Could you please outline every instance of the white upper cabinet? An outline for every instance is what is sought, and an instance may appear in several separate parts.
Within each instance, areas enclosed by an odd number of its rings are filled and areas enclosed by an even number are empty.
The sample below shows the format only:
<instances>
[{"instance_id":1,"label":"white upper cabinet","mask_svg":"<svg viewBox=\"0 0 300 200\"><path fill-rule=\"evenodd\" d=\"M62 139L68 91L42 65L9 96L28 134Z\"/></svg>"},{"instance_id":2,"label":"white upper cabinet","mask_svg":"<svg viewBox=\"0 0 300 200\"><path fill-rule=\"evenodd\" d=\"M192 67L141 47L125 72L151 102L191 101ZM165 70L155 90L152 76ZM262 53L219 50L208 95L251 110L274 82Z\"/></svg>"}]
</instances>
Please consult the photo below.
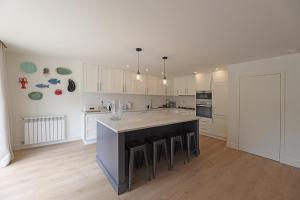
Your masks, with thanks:
<instances>
[{"instance_id":1,"label":"white upper cabinet","mask_svg":"<svg viewBox=\"0 0 300 200\"><path fill-rule=\"evenodd\" d=\"M196 87L195 76L193 75L189 76L188 75L185 79L185 80L187 83L186 89L187 91L187 95L196 95Z\"/></svg>"},{"instance_id":2,"label":"white upper cabinet","mask_svg":"<svg viewBox=\"0 0 300 200\"><path fill-rule=\"evenodd\" d=\"M147 90L146 86L147 82L146 76L142 75L141 74L141 79L139 80L136 79L136 74L134 74L134 94L146 94L146 88Z\"/></svg>"},{"instance_id":3,"label":"white upper cabinet","mask_svg":"<svg viewBox=\"0 0 300 200\"><path fill-rule=\"evenodd\" d=\"M136 80L135 73L127 71L124 71L124 93L130 94L134 94L136 93L135 88Z\"/></svg>"},{"instance_id":4,"label":"white upper cabinet","mask_svg":"<svg viewBox=\"0 0 300 200\"><path fill-rule=\"evenodd\" d=\"M112 85L111 92L114 93L123 93L124 91L124 72L123 70L115 69L111 69L111 87Z\"/></svg>"},{"instance_id":5,"label":"white upper cabinet","mask_svg":"<svg viewBox=\"0 0 300 200\"><path fill-rule=\"evenodd\" d=\"M158 78L154 76L150 75L148 75L147 78L147 94L150 95L157 95L157 90Z\"/></svg>"},{"instance_id":6,"label":"white upper cabinet","mask_svg":"<svg viewBox=\"0 0 300 200\"><path fill-rule=\"evenodd\" d=\"M100 84L99 91L105 93L111 93L112 91L112 86L111 82L112 78L112 70L110 68L102 67L100 69L101 73L100 80L99 79Z\"/></svg>"},{"instance_id":7,"label":"white upper cabinet","mask_svg":"<svg viewBox=\"0 0 300 200\"><path fill-rule=\"evenodd\" d=\"M214 72L213 73L213 83L227 83L228 81L228 71L222 70Z\"/></svg>"},{"instance_id":8,"label":"white upper cabinet","mask_svg":"<svg viewBox=\"0 0 300 200\"><path fill-rule=\"evenodd\" d=\"M84 76L83 81L83 90L86 92L98 92L99 86L99 66L97 65L92 65L84 64L83 73Z\"/></svg>"},{"instance_id":9,"label":"white upper cabinet","mask_svg":"<svg viewBox=\"0 0 300 200\"><path fill-rule=\"evenodd\" d=\"M212 74L210 73L198 73L198 75L197 73L195 77L196 83L196 89L197 91L201 91L212 90L211 86L212 84Z\"/></svg>"},{"instance_id":10,"label":"white upper cabinet","mask_svg":"<svg viewBox=\"0 0 300 200\"><path fill-rule=\"evenodd\" d=\"M167 82L166 91L166 95L169 96L174 96L174 79L168 79Z\"/></svg>"},{"instance_id":11,"label":"white upper cabinet","mask_svg":"<svg viewBox=\"0 0 300 200\"><path fill-rule=\"evenodd\" d=\"M97 66L99 65L84 64L83 71L83 91L86 92L116 93L119 94L125 93L128 94L136 94L159 95L166 95L167 93L168 86L164 85L161 77L149 75L141 75L141 79L139 80L136 79L136 74L132 72L116 69ZM173 91L168 93L168 95L172 95ZM173 85L170 79L169 84Z\"/></svg>"},{"instance_id":12,"label":"white upper cabinet","mask_svg":"<svg viewBox=\"0 0 300 200\"><path fill-rule=\"evenodd\" d=\"M174 95L195 95L196 91L196 87L195 76L193 75L189 76L185 76L177 77L174 78Z\"/></svg>"}]
</instances>

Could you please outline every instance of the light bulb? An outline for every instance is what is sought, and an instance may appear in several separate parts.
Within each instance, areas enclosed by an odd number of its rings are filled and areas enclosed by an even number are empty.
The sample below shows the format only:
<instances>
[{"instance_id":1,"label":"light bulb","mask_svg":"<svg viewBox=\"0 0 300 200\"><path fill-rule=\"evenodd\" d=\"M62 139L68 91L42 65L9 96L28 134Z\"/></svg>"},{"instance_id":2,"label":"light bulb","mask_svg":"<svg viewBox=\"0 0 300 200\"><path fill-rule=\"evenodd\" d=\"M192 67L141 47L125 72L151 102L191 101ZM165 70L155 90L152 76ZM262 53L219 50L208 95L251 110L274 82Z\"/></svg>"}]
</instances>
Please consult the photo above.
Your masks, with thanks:
<instances>
[{"instance_id":1,"label":"light bulb","mask_svg":"<svg viewBox=\"0 0 300 200\"><path fill-rule=\"evenodd\" d=\"M166 85L167 83L167 79L163 79L163 84Z\"/></svg>"},{"instance_id":2,"label":"light bulb","mask_svg":"<svg viewBox=\"0 0 300 200\"><path fill-rule=\"evenodd\" d=\"M140 80L141 77L140 74L137 74L136 77L137 80Z\"/></svg>"}]
</instances>

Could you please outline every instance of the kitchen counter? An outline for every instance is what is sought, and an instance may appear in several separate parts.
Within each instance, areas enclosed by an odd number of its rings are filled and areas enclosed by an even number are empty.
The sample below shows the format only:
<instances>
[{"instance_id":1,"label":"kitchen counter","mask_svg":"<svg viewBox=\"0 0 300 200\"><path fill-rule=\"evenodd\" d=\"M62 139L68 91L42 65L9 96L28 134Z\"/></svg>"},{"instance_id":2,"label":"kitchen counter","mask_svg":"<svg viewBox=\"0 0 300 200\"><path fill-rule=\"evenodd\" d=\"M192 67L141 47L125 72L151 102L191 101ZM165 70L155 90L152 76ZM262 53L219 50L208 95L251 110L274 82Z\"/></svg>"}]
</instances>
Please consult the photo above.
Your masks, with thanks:
<instances>
[{"instance_id":1,"label":"kitchen counter","mask_svg":"<svg viewBox=\"0 0 300 200\"><path fill-rule=\"evenodd\" d=\"M120 120L112 120L112 114L100 118L96 118L96 121L117 133L121 133L148 128L156 127L159 126L179 123L191 121L200 119L199 118L189 113L182 113L176 109L152 111L128 112L124 112Z\"/></svg>"},{"instance_id":2,"label":"kitchen counter","mask_svg":"<svg viewBox=\"0 0 300 200\"><path fill-rule=\"evenodd\" d=\"M128 178L125 171L128 167L128 156L126 156L126 145L133 141L145 142L148 137L163 137L168 138L170 134L174 135L190 132L195 132L196 142L193 153L198 156L200 152L199 141L199 118L192 112L184 112L179 109L157 109L159 110L154 110L138 112L124 112L121 119L116 121L111 119L112 115L111 113L95 118L97 125L97 134L96 159L98 164L116 192L119 194L126 192L128 184ZM150 159L152 155L148 155Z\"/></svg>"}]
</instances>

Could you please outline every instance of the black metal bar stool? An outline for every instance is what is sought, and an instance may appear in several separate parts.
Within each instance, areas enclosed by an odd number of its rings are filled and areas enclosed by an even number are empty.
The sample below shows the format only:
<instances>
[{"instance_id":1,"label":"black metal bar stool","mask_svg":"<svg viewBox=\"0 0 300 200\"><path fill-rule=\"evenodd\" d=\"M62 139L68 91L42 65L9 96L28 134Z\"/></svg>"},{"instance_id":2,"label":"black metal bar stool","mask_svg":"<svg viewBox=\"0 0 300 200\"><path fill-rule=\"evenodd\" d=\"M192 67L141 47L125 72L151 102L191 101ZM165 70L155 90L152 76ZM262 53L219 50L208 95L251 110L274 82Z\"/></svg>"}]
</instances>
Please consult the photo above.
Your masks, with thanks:
<instances>
[{"instance_id":1,"label":"black metal bar stool","mask_svg":"<svg viewBox=\"0 0 300 200\"><path fill-rule=\"evenodd\" d=\"M195 132L188 132L186 135L186 142L187 152L187 156L188 162L190 162L191 152L191 139L193 136L194 148L193 152L195 152L197 151L197 144Z\"/></svg>"},{"instance_id":2,"label":"black metal bar stool","mask_svg":"<svg viewBox=\"0 0 300 200\"><path fill-rule=\"evenodd\" d=\"M147 149L146 143L142 143L135 141L133 141L126 145L128 150L129 150L129 176L128 187L129 191L131 188L133 173L134 163L135 159L135 155L140 152L144 153L143 154L144 160L145 165L147 169L147 176L149 181L151 179L150 176L148 164Z\"/></svg>"},{"instance_id":3,"label":"black metal bar stool","mask_svg":"<svg viewBox=\"0 0 300 200\"><path fill-rule=\"evenodd\" d=\"M182 153L184 153L183 144L183 139L182 135L175 135L170 137L170 150L171 148L170 155L171 159L170 160L171 169L175 168L174 167L174 161L175 149L175 145L179 143L180 147L181 154ZM184 160L184 165L185 163L185 158Z\"/></svg>"},{"instance_id":4,"label":"black metal bar stool","mask_svg":"<svg viewBox=\"0 0 300 200\"><path fill-rule=\"evenodd\" d=\"M168 160L167 143L166 139L165 138L161 138L157 137L153 136L155 137L150 137L146 138L146 141L152 145L153 158L152 162L153 168L153 178L155 178L156 174L156 168L158 153L158 148L160 147L161 151L163 148L164 152L166 161L167 160ZM168 169L170 169L170 165L169 163Z\"/></svg>"}]
</instances>

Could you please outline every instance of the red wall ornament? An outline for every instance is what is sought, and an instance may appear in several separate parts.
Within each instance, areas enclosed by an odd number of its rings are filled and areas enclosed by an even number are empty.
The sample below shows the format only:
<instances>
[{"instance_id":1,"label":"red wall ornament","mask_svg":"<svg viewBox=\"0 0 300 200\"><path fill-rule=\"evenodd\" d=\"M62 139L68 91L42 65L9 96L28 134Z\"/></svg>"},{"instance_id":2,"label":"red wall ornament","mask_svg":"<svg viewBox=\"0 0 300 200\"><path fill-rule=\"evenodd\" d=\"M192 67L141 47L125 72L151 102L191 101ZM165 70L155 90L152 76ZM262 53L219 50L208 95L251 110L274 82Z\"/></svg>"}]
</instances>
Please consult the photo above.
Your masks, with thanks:
<instances>
[{"instance_id":1,"label":"red wall ornament","mask_svg":"<svg viewBox=\"0 0 300 200\"><path fill-rule=\"evenodd\" d=\"M21 89L26 89L26 85L28 84L28 81L26 77L21 77L19 78L19 82L21 85Z\"/></svg>"},{"instance_id":2,"label":"red wall ornament","mask_svg":"<svg viewBox=\"0 0 300 200\"><path fill-rule=\"evenodd\" d=\"M56 89L54 93L56 94L54 95L62 95L62 90L60 89Z\"/></svg>"}]
</instances>

